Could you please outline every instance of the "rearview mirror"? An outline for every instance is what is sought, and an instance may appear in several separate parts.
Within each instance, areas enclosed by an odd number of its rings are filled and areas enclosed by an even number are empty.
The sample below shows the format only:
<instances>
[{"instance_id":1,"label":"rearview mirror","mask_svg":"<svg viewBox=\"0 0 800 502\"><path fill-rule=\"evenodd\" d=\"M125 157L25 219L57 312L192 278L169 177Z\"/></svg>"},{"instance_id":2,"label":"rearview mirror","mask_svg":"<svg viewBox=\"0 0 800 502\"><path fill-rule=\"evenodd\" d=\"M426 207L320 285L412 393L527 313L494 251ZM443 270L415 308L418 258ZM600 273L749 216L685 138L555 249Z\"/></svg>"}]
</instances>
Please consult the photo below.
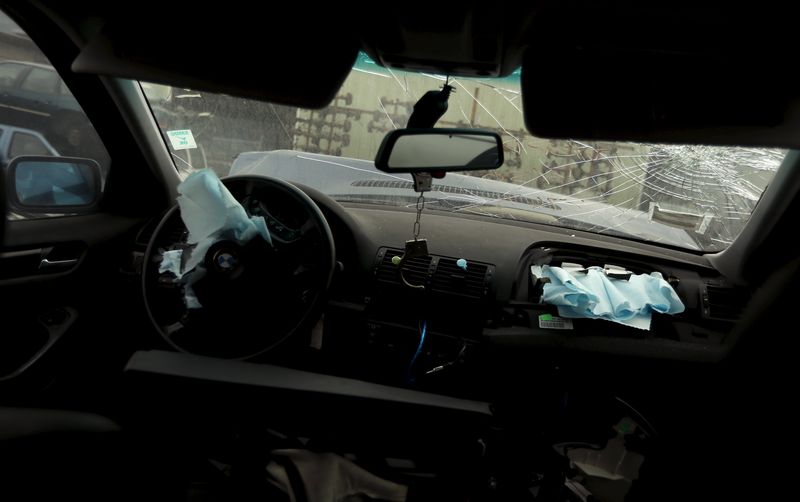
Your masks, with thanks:
<instances>
[{"instance_id":1,"label":"rearview mirror","mask_svg":"<svg viewBox=\"0 0 800 502\"><path fill-rule=\"evenodd\" d=\"M494 132L469 129L401 129L392 131L386 135L377 153L375 164L379 170L390 173L479 170L496 169L503 164L503 150L500 136Z\"/></svg>"},{"instance_id":2,"label":"rearview mirror","mask_svg":"<svg viewBox=\"0 0 800 502\"><path fill-rule=\"evenodd\" d=\"M100 167L94 160L80 158L25 156L21 156L13 159L8 165L6 182L8 202L11 209L28 213L68 213L88 212L96 207L100 192Z\"/></svg>"}]
</instances>

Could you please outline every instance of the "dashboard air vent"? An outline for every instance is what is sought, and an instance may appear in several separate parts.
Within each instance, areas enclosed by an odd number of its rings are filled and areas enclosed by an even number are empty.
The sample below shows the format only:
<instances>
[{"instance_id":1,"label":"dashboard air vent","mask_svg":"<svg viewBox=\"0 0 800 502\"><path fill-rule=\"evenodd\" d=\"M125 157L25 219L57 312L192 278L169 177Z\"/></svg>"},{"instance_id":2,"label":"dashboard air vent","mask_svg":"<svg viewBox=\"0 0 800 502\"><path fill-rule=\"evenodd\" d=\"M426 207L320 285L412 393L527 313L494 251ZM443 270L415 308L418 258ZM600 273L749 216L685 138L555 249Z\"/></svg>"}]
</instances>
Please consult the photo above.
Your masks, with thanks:
<instances>
[{"instance_id":1,"label":"dashboard air vent","mask_svg":"<svg viewBox=\"0 0 800 502\"><path fill-rule=\"evenodd\" d=\"M742 289L711 285L707 285L703 294L703 310L706 317L714 319L729 320L739 320L743 310L749 299L749 295Z\"/></svg>"},{"instance_id":2,"label":"dashboard air vent","mask_svg":"<svg viewBox=\"0 0 800 502\"><path fill-rule=\"evenodd\" d=\"M431 283L431 289L436 292L476 298L483 298L488 294L489 280L491 276L490 267L483 263L469 262L466 270L459 268L455 259L442 257L438 259Z\"/></svg>"},{"instance_id":3,"label":"dashboard air vent","mask_svg":"<svg viewBox=\"0 0 800 502\"><path fill-rule=\"evenodd\" d=\"M403 266L403 276L409 284L425 285L425 292L441 296L459 297L463 299L483 300L488 296L491 289L491 281L495 268L492 264L468 261L466 271L459 267L455 258L432 255L422 257L418 257L408 260ZM378 283L404 287L399 267L392 263L392 257L403 255L403 250L394 248L381 248L376 257L374 272Z\"/></svg>"},{"instance_id":4,"label":"dashboard air vent","mask_svg":"<svg viewBox=\"0 0 800 502\"><path fill-rule=\"evenodd\" d=\"M401 279L399 273L400 269L395 265L391 261L394 256L403 256L403 251L396 249L385 249L376 270L376 276L378 281L386 283L397 284L401 284ZM427 285L428 281L430 264L432 260L431 256L417 257L407 261L404 265L403 269L406 280L413 284L418 284Z\"/></svg>"}]
</instances>

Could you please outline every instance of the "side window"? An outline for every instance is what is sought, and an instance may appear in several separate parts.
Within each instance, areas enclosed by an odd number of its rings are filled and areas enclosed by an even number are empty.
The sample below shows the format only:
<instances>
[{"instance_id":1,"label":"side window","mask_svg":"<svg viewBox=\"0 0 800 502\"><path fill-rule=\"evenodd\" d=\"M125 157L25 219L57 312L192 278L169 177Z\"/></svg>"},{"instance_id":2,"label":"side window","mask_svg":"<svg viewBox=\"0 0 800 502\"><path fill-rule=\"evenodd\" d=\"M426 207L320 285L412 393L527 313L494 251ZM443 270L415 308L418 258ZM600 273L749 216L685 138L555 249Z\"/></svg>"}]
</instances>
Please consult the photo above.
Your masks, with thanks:
<instances>
[{"instance_id":1,"label":"side window","mask_svg":"<svg viewBox=\"0 0 800 502\"><path fill-rule=\"evenodd\" d=\"M0 63L0 88L9 88L13 87L25 68L23 65L15 63Z\"/></svg>"},{"instance_id":2,"label":"side window","mask_svg":"<svg viewBox=\"0 0 800 502\"><path fill-rule=\"evenodd\" d=\"M101 186L104 187L110 164L110 158L96 131L78 102L45 55L22 29L4 12L0 11L0 90L0 127L4 132L0 140L0 175L6 176L8 163L16 157L30 155L88 158L97 162L101 168ZM58 216L58 207L45 215L37 214L9 215L12 219L49 217ZM6 180L7 186L12 186L10 180ZM37 177L33 171L30 176Z\"/></svg>"},{"instance_id":3,"label":"side window","mask_svg":"<svg viewBox=\"0 0 800 502\"><path fill-rule=\"evenodd\" d=\"M46 146L42 140L32 134L20 132L15 132L11 139L9 147L9 158L25 155L46 156L52 155L51 151Z\"/></svg>"},{"instance_id":4,"label":"side window","mask_svg":"<svg viewBox=\"0 0 800 502\"><path fill-rule=\"evenodd\" d=\"M23 90L45 94L55 94L57 85L59 78L55 71L41 68L33 68L24 79L20 87Z\"/></svg>"}]
</instances>

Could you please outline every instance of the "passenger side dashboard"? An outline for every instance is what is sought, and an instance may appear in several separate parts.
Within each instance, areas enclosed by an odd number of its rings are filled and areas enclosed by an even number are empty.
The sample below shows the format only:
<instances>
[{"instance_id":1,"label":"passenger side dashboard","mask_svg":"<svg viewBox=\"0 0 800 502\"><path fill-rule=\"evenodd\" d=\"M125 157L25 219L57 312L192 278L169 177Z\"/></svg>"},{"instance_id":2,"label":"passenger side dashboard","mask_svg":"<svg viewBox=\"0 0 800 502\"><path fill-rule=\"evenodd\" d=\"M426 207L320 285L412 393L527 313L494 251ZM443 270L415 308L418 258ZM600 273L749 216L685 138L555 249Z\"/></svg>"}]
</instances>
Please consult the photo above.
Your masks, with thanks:
<instances>
[{"instance_id":1,"label":"passenger side dashboard","mask_svg":"<svg viewBox=\"0 0 800 502\"><path fill-rule=\"evenodd\" d=\"M549 226L429 211L423 214L421 237L427 238L430 258L411 260L407 281L428 287L422 290L405 286L392 268L391 257L402 254L403 243L410 238L415 212L352 204L343 208L361 240L352 247L360 255L349 259L358 269L343 272L342 284L359 284L362 289L346 288L334 289L325 320L325 351L349 377L376 379L383 383L424 386L428 383L451 394L480 392L483 371L498 361L489 361L492 355L507 351L538 353L553 352L591 354L647 360L705 363L721 362L729 350L728 335L751 293L745 288L735 287L709 265L704 256L618 238ZM574 319L572 330L549 329L538 324L539 315L557 316L557 308L541 303L528 284L532 254L553 265L570 261L587 266L613 264L637 273L659 272L676 290L687 310L675 316L655 314L649 332L602 320ZM422 322L428 327L425 348L412 369L408 367L420 342ZM460 257L467 261L467 272L453 266Z\"/></svg>"}]
</instances>

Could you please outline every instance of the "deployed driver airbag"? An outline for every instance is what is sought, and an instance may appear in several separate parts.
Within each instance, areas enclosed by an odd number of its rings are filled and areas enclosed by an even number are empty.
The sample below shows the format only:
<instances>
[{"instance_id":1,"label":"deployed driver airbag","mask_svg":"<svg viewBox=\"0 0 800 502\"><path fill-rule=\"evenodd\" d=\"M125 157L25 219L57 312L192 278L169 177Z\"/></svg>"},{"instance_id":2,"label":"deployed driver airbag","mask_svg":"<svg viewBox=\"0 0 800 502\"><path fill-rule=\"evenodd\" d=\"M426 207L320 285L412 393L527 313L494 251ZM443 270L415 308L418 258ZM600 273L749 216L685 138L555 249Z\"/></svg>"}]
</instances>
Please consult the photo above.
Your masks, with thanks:
<instances>
[{"instance_id":1,"label":"deployed driver airbag","mask_svg":"<svg viewBox=\"0 0 800 502\"><path fill-rule=\"evenodd\" d=\"M203 264L206 253L213 244L226 239L242 246L259 235L267 242L271 244L271 237L263 217L259 216L249 216L242 206L222 183L212 170L205 169L193 173L178 186L179 195L177 199L182 220L189 233L187 242L195 247L189 251L188 257L184 257L182 249L163 251L159 272L171 272L180 279L187 273L192 272L185 282L185 300L188 308L198 308L202 307L191 286L205 275Z\"/></svg>"}]
</instances>

